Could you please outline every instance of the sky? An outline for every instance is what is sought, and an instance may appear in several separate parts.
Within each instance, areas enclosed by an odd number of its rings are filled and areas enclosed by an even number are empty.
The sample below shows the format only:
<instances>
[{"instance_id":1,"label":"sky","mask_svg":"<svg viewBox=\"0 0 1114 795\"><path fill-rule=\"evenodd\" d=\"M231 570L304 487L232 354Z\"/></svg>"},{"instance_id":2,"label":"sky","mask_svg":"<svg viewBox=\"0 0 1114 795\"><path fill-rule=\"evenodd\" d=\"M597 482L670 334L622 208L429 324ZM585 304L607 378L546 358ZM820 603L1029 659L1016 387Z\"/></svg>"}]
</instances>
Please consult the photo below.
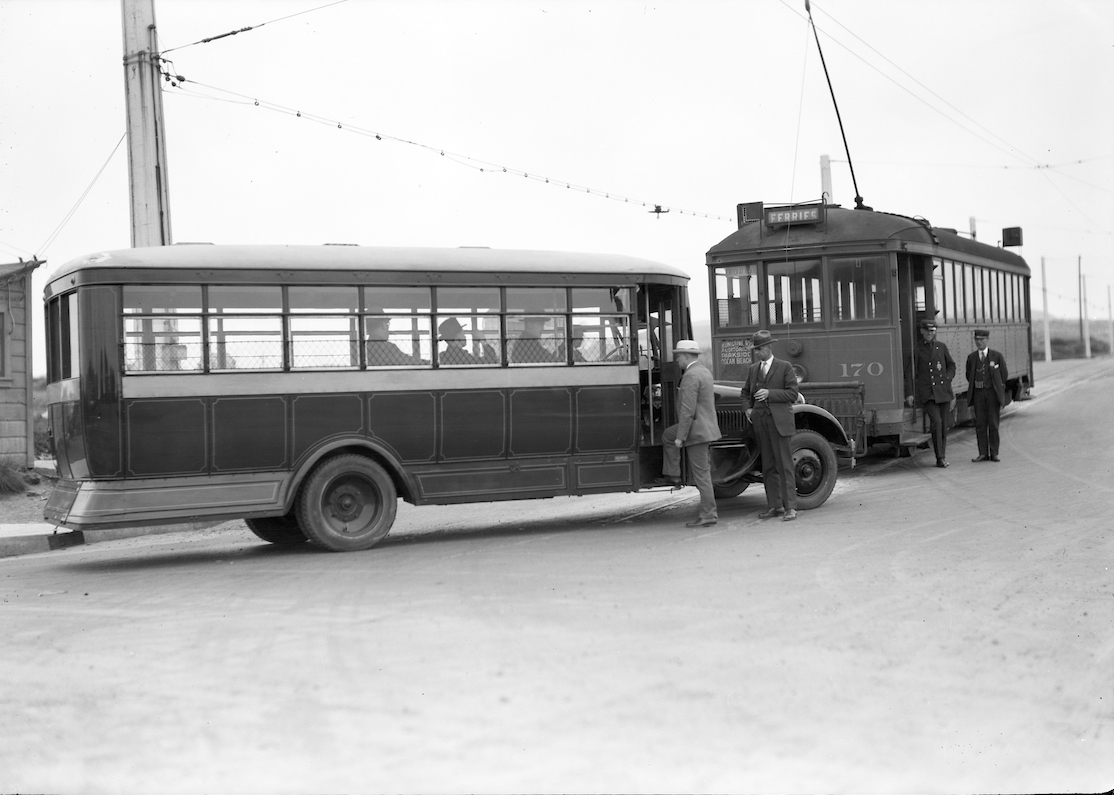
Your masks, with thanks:
<instances>
[{"instance_id":1,"label":"sky","mask_svg":"<svg viewBox=\"0 0 1114 795\"><path fill-rule=\"evenodd\" d=\"M709 317L704 253L735 229L735 206L742 202L788 203L821 197L820 156L831 157L834 202L853 207L855 191L838 122L803 0L596 0L155 0L158 41L175 81L163 83L173 241L549 249L626 254L676 265L690 274L694 321ZM1086 277L1088 314L1101 336L1114 283L1114 1L1090 0L815 0L810 4L843 122L859 192L867 205L968 232L973 218L979 240L997 245L1004 227L1023 227L1025 257L1033 271L1032 304L1040 312L1043 260L1050 315L1071 319L1080 316L1079 272ZM121 4L118 0L0 0L0 262L44 258L34 282L35 374L45 372L40 296L50 274L75 257L130 246ZM250 27L206 44L199 40Z\"/></svg>"}]
</instances>

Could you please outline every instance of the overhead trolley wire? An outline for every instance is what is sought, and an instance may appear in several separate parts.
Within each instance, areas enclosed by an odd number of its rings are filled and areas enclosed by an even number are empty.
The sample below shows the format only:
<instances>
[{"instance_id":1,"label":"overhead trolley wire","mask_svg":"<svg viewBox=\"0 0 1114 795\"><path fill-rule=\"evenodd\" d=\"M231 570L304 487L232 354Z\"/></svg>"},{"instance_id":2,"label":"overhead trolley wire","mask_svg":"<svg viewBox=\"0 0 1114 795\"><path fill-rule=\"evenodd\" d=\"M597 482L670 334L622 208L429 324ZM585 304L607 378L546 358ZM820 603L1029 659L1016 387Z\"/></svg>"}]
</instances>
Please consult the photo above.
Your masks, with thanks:
<instances>
[{"instance_id":1,"label":"overhead trolley wire","mask_svg":"<svg viewBox=\"0 0 1114 795\"><path fill-rule=\"evenodd\" d=\"M660 218L661 214L671 212L733 223L735 219L715 214L668 206L652 201L632 197L516 168L412 140L333 119L200 82L164 71L165 80L188 95L200 98L251 105L298 118L302 118L377 140L386 140L404 144L435 153L465 167L471 168L481 173L510 174L528 179L611 200L646 207ZM233 100L184 89L185 84L216 91L237 98ZM163 59L165 63L172 65L170 61Z\"/></svg>"}]
</instances>

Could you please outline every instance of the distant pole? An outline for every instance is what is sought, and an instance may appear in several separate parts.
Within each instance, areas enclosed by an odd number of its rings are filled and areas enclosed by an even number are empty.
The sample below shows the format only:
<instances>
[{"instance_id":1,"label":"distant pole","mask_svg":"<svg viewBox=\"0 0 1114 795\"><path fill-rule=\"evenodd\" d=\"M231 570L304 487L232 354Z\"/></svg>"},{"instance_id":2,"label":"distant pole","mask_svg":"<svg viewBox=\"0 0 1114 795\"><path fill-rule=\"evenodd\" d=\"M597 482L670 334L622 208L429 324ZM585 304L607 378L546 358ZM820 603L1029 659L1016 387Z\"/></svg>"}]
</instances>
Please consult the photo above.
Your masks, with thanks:
<instances>
[{"instance_id":1,"label":"distant pole","mask_svg":"<svg viewBox=\"0 0 1114 795\"><path fill-rule=\"evenodd\" d=\"M977 239L976 219L973 215L969 219L970 234L972 239Z\"/></svg>"},{"instance_id":2,"label":"distant pole","mask_svg":"<svg viewBox=\"0 0 1114 795\"><path fill-rule=\"evenodd\" d=\"M1084 355L1086 359L1091 359L1091 351L1089 329L1089 313L1086 307L1087 294L1086 291L1086 278L1084 274L1081 278L1082 284L1082 300L1084 308L1083 314L1084 322Z\"/></svg>"},{"instance_id":3,"label":"distant pole","mask_svg":"<svg viewBox=\"0 0 1114 795\"><path fill-rule=\"evenodd\" d=\"M1114 307L1111 302L1111 288L1108 283L1107 293L1108 291L1108 324L1109 354L1114 356Z\"/></svg>"},{"instance_id":4,"label":"distant pole","mask_svg":"<svg viewBox=\"0 0 1114 795\"><path fill-rule=\"evenodd\" d=\"M157 51L154 0L121 0L122 15L130 197L131 203L131 238L133 247L170 245L171 233L165 127L163 114L160 65Z\"/></svg>"},{"instance_id":5,"label":"distant pole","mask_svg":"<svg viewBox=\"0 0 1114 795\"><path fill-rule=\"evenodd\" d=\"M826 154L821 156L820 161L821 171L822 193L824 204L830 204L834 203L832 185L830 161L830 157Z\"/></svg>"},{"instance_id":6,"label":"distant pole","mask_svg":"<svg viewBox=\"0 0 1114 795\"><path fill-rule=\"evenodd\" d=\"M1047 293L1045 267L1045 259L1042 255L1041 260L1041 277L1043 309L1044 342L1045 360L1047 362L1052 360L1052 356L1050 336L1050 324Z\"/></svg>"},{"instance_id":7,"label":"distant pole","mask_svg":"<svg viewBox=\"0 0 1114 795\"><path fill-rule=\"evenodd\" d=\"M1081 269L1081 255L1079 255L1077 261L1077 289L1079 297L1079 307L1080 333L1081 342L1085 340L1084 336L1083 319L1084 312L1083 293L1083 279Z\"/></svg>"}]
</instances>

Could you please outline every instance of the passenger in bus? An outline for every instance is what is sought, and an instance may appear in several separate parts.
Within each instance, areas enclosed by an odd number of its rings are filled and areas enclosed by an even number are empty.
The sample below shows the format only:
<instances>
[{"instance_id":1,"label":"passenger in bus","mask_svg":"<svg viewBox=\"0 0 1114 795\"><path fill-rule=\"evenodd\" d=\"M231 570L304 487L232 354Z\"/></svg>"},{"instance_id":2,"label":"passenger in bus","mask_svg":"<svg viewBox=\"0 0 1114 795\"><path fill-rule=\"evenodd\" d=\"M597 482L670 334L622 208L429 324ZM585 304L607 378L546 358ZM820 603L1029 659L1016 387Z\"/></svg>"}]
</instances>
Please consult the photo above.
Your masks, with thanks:
<instances>
[{"instance_id":1,"label":"passenger in bus","mask_svg":"<svg viewBox=\"0 0 1114 795\"><path fill-rule=\"evenodd\" d=\"M681 485L680 452L682 448L687 449L689 467L700 495L700 506L697 518L687 523L685 527L702 527L714 525L719 521L711 476L709 453L709 443L721 438L714 402L714 385L712 375L698 360L700 352L698 344L692 340L680 340L673 351L677 363L683 372L679 390L678 423L670 426L663 432L663 476L655 480L655 484L677 486Z\"/></svg>"},{"instance_id":2,"label":"passenger in bus","mask_svg":"<svg viewBox=\"0 0 1114 795\"><path fill-rule=\"evenodd\" d=\"M564 361L564 357L556 350L549 349L542 341L545 335L545 327L549 319L542 316L526 316L524 320L524 328L517 338L510 341L508 353L511 363L543 363Z\"/></svg>"},{"instance_id":3,"label":"passenger in bus","mask_svg":"<svg viewBox=\"0 0 1114 795\"><path fill-rule=\"evenodd\" d=\"M460 366L481 364L485 363L465 348L467 340L463 327L455 317L449 317L440 323L438 329L440 340L445 343L445 347L438 355L438 360L440 365Z\"/></svg>"},{"instance_id":4,"label":"passenger in bus","mask_svg":"<svg viewBox=\"0 0 1114 795\"><path fill-rule=\"evenodd\" d=\"M937 467L947 468L946 453L947 424L954 396L951 383L956 371L956 366L946 345L936 340L937 326L934 320L922 319L919 324L921 339L914 349L913 366L913 393L906 397L906 405L920 404L929 420Z\"/></svg>"},{"instance_id":5,"label":"passenger in bus","mask_svg":"<svg viewBox=\"0 0 1114 795\"><path fill-rule=\"evenodd\" d=\"M588 361L582 349L584 341L584 336L582 331L578 329L574 331L571 343L574 363L583 363Z\"/></svg>"},{"instance_id":6,"label":"passenger in bus","mask_svg":"<svg viewBox=\"0 0 1114 795\"><path fill-rule=\"evenodd\" d=\"M972 462L998 462L1000 409L1005 405L1005 384L1008 379L1008 373L1004 356L999 352L988 348L989 330L980 329L973 332L976 350L969 355L966 362L966 377L968 384L967 401L973 412L979 454Z\"/></svg>"},{"instance_id":7,"label":"passenger in bus","mask_svg":"<svg viewBox=\"0 0 1114 795\"><path fill-rule=\"evenodd\" d=\"M741 393L747 419L752 423L760 447L767 508L757 516L765 520L782 514L782 521L791 521L797 518L795 476L790 440L796 431L791 405L798 400L799 392L797 375L789 362L775 358L770 347L776 340L768 330L760 330L752 336L751 342L755 360L750 366Z\"/></svg>"},{"instance_id":8,"label":"passenger in bus","mask_svg":"<svg viewBox=\"0 0 1114 795\"><path fill-rule=\"evenodd\" d=\"M421 364L420 359L404 352L396 345L389 341L389 327L390 317L369 317L366 322L368 340L366 344L367 363L368 367L381 366L395 366Z\"/></svg>"}]
</instances>

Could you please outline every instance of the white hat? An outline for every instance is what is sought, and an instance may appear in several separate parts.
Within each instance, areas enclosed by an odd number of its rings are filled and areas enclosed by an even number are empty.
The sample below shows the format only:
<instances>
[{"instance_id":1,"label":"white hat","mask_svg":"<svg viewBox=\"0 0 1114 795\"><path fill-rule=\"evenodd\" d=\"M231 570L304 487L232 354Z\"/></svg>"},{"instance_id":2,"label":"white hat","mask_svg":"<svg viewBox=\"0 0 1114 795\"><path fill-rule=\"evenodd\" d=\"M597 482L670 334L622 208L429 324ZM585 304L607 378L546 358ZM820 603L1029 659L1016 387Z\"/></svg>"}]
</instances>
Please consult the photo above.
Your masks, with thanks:
<instances>
[{"instance_id":1,"label":"white hat","mask_svg":"<svg viewBox=\"0 0 1114 795\"><path fill-rule=\"evenodd\" d=\"M679 340L676 344L673 350L674 354L682 353L697 356L701 353L698 343L693 340Z\"/></svg>"}]
</instances>

